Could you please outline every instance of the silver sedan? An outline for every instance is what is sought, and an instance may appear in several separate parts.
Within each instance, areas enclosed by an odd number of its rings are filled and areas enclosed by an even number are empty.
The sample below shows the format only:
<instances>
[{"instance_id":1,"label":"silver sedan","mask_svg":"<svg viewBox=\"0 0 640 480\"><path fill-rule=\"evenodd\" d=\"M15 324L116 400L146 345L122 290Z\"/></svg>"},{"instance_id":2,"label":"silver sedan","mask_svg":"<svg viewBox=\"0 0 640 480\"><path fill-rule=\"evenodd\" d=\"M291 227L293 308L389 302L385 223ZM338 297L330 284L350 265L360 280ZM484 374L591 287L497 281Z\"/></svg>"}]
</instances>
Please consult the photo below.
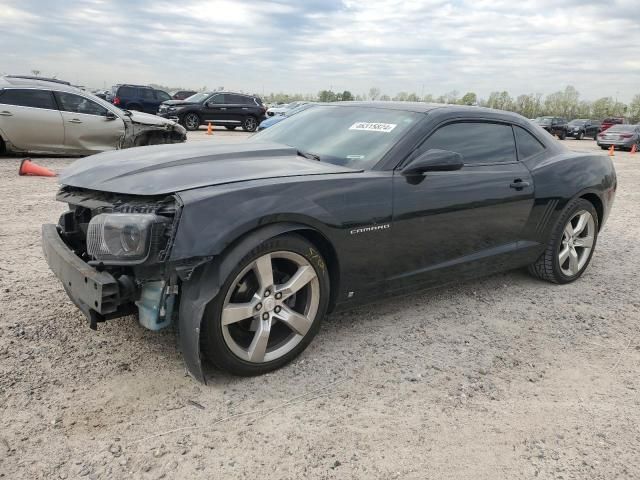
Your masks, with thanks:
<instances>
[{"instance_id":1,"label":"silver sedan","mask_svg":"<svg viewBox=\"0 0 640 480\"><path fill-rule=\"evenodd\" d=\"M86 155L104 151L154 144L185 142L186 130L176 122L153 115L122 110L91 94L58 81L5 76L0 78L0 152Z\"/></svg>"}]
</instances>

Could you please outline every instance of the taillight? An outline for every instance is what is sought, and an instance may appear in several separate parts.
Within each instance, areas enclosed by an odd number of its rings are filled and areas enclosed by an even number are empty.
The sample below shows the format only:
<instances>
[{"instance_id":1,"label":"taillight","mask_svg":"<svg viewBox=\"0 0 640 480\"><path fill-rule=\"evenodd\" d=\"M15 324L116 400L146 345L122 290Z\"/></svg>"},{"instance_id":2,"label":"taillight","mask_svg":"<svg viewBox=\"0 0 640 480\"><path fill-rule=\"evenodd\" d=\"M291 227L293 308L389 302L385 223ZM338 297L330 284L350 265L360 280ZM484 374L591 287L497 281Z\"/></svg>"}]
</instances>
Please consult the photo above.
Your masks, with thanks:
<instances>
[{"instance_id":1,"label":"taillight","mask_svg":"<svg viewBox=\"0 0 640 480\"><path fill-rule=\"evenodd\" d=\"M115 98L114 96L112 103L115 105L119 105L120 103L120 98L116 96Z\"/></svg>"},{"instance_id":2,"label":"taillight","mask_svg":"<svg viewBox=\"0 0 640 480\"><path fill-rule=\"evenodd\" d=\"M631 134L622 134L621 137L624 138L632 138L633 135Z\"/></svg>"}]
</instances>

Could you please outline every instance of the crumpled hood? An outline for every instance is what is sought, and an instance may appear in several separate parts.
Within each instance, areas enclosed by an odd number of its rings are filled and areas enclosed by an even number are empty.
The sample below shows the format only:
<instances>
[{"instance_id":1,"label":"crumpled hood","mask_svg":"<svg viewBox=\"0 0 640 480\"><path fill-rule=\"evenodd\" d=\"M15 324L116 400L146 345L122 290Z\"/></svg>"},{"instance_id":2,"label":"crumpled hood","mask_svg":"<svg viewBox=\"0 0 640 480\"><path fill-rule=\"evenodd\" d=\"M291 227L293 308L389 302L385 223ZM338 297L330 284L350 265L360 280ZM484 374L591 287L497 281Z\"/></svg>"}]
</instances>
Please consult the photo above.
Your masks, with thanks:
<instances>
[{"instance_id":1,"label":"crumpled hood","mask_svg":"<svg viewBox=\"0 0 640 480\"><path fill-rule=\"evenodd\" d=\"M159 126L164 125L175 125L177 122L155 115L137 111L131 111L130 119L136 123L148 125L155 125Z\"/></svg>"},{"instance_id":2,"label":"crumpled hood","mask_svg":"<svg viewBox=\"0 0 640 480\"><path fill-rule=\"evenodd\" d=\"M58 181L63 185L116 193L144 195L156 195L173 193L190 189L235 182L271 178L326 174L352 173L356 170L304 158L297 155L296 150L288 146L270 143L221 143L201 142L197 143L148 146L105 152L79 159L62 172Z\"/></svg>"}]
</instances>

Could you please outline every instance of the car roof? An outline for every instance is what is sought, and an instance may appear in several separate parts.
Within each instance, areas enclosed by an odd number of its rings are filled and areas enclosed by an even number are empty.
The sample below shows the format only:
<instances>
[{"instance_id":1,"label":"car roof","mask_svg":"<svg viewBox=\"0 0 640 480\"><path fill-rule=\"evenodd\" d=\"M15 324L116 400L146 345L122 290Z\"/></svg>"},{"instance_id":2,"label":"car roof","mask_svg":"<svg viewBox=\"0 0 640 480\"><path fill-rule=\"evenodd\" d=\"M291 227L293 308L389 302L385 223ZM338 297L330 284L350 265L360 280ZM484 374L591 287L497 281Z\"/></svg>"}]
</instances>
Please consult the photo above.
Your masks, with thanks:
<instances>
[{"instance_id":1,"label":"car roof","mask_svg":"<svg viewBox=\"0 0 640 480\"><path fill-rule=\"evenodd\" d=\"M13 87L32 87L51 88L58 91L75 92L81 91L80 89L66 83L39 78L14 77L10 76L0 77L0 88Z\"/></svg>"},{"instance_id":2,"label":"car roof","mask_svg":"<svg viewBox=\"0 0 640 480\"><path fill-rule=\"evenodd\" d=\"M346 101L344 102L318 103L318 105L336 106L341 107L355 106L391 110L406 111L418 113L428 113L436 110L440 113L465 115L470 113L475 117L485 114L489 117L507 121L522 120L526 119L517 113L483 107L463 105L416 102L380 101Z\"/></svg>"}]
</instances>

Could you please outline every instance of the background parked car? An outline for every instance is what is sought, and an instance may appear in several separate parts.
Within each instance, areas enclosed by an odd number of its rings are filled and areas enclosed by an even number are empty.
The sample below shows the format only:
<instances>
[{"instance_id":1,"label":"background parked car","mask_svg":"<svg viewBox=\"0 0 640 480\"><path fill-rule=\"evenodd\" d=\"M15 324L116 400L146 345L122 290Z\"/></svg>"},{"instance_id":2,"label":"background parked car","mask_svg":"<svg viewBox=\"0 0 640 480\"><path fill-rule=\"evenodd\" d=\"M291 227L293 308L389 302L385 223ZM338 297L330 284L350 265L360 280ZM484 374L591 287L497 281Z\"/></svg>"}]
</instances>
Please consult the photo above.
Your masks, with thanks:
<instances>
[{"instance_id":1,"label":"background parked car","mask_svg":"<svg viewBox=\"0 0 640 480\"><path fill-rule=\"evenodd\" d=\"M176 91L171 94L172 99L177 100L182 100L186 99L191 96L196 94L197 92L196 91L186 90L178 90L180 91Z\"/></svg>"},{"instance_id":2,"label":"background parked car","mask_svg":"<svg viewBox=\"0 0 640 480\"><path fill-rule=\"evenodd\" d=\"M113 85L110 95L106 99L119 108L135 111L140 111L153 114L157 113L159 105L163 102L172 99L169 94L161 90L156 90L149 86L125 84Z\"/></svg>"},{"instance_id":3,"label":"background parked car","mask_svg":"<svg viewBox=\"0 0 640 480\"><path fill-rule=\"evenodd\" d=\"M560 140L564 140L567 136L568 128L566 119L560 117L546 116L536 118L535 122L550 133L557 136Z\"/></svg>"},{"instance_id":4,"label":"background parked car","mask_svg":"<svg viewBox=\"0 0 640 480\"><path fill-rule=\"evenodd\" d=\"M610 127L605 132L601 132L597 137L597 144L603 149L608 149L612 144L615 148L624 149L631 149L635 145L640 147L640 125L624 125L618 124Z\"/></svg>"},{"instance_id":5,"label":"background parked car","mask_svg":"<svg viewBox=\"0 0 640 480\"><path fill-rule=\"evenodd\" d=\"M157 114L163 117L177 120L189 130L196 130L202 125L209 123L220 126L224 126L231 131L240 126L246 131L251 132L255 131L261 121L265 119L266 109L259 97L231 92L202 92L183 100L171 100L163 102Z\"/></svg>"},{"instance_id":6,"label":"background parked car","mask_svg":"<svg viewBox=\"0 0 640 480\"><path fill-rule=\"evenodd\" d=\"M284 104L269 108L267 111L267 116L272 117L272 116L283 115L287 112L307 103L309 102L301 101L295 101L297 102L292 102L288 104Z\"/></svg>"},{"instance_id":7,"label":"background parked car","mask_svg":"<svg viewBox=\"0 0 640 480\"><path fill-rule=\"evenodd\" d=\"M176 123L155 116L137 112L126 112L89 93L68 85L49 81L0 77L0 151L83 155L109 150L153 144L183 142L186 138L186 130Z\"/></svg>"},{"instance_id":8,"label":"background parked car","mask_svg":"<svg viewBox=\"0 0 640 480\"><path fill-rule=\"evenodd\" d=\"M580 140L584 137L590 137L596 140L600 125L600 122L595 120L585 119L575 119L568 123L567 136L573 137Z\"/></svg>"},{"instance_id":9,"label":"background parked car","mask_svg":"<svg viewBox=\"0 0 640 480\"><path fill-rule=\"evenodd\" d=\"M258 128L258 132L259 131L263 130L280 122L285 119L294 115L314 105L314 103L304 103L293 109L286 111L284 115L277 115L271 116L261 122Z\"/></svg>"},{"instance_id":10,"label":"background parked car","mask_svg":"<svg viewBox=\"0 0 640 480\"><path fill-rule=\"evenodd\" d=\"M625 124L625 119L622 117L608 117L610 118L606 118L602 121L599 132L603 132L609 128L614 125L623 124Z\"/></svg>"}]
</instances>

